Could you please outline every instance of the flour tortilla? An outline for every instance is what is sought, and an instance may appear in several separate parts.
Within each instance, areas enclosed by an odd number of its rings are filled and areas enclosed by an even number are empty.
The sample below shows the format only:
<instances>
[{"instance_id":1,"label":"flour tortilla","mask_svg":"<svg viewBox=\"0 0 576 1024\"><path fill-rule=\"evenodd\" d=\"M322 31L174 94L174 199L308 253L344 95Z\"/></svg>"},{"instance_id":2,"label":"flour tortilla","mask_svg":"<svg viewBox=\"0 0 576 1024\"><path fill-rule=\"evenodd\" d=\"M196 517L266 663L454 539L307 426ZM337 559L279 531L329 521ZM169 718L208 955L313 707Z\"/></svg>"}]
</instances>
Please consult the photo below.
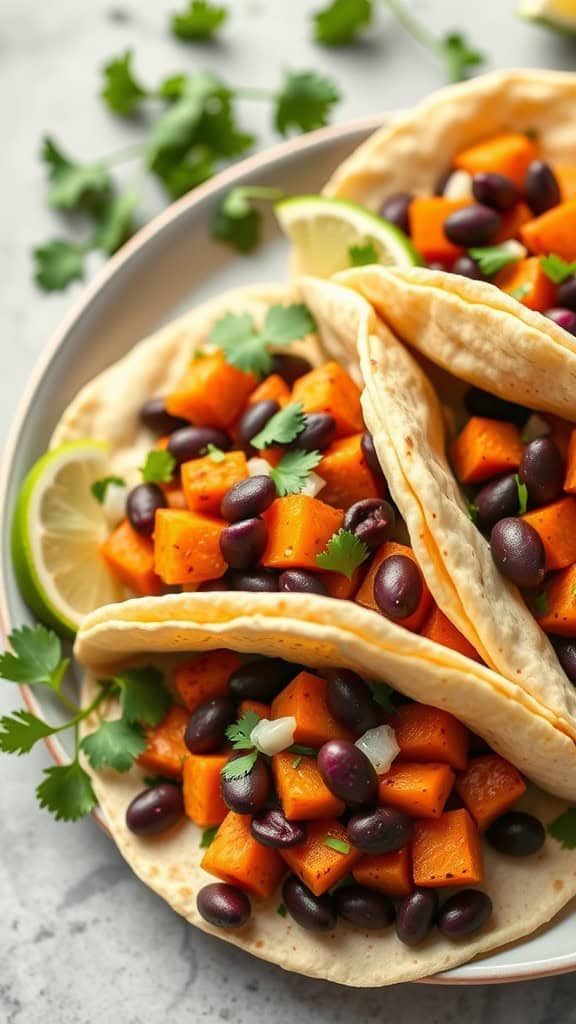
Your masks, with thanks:
<instances>
[{"instance_id":1,"label":"flour tortilla","mask_svg":"<svg viewBox=\"0 0 576 1024\"><path fill-rule=\"evenodd\" d=\"M125 776L106 771L91 772L96 794L111 833L125 859L140 878L192 924L285 969L351 986L370 987L409 981L443 971L526 936L549 921L576 892L576 856L548 836L543 851L525 860L506 858L485 845L486 887L494 903L493 919L480 933L460 942L450 942L436 932L418 948L403 947L392 929L369 934L340 922L335 932L325 936L308 933L277 913L279 894L263 904L255 901L252 921L241 931L221 931L204 922L196 908L197 891L214 878L201 870L200 829L188 820L168 836L150 840L136 837L125 827L125 811L132 798L142 789L144 772L136 766ZM283 595L272 601L265 595L237 594L188 594L129 601L89 615L77 638L76 653L97 675L137 660L152 662L169 670L177 656L220 648L282 657L312 667L345 665L391 683L410 696L425 699L433 685L439 706L467 706L472 724L477 687L487 690L486 706L493 708L495 735L501 728L493 697L490 671L405 631L405 641L396 648L396 629L382 619L382 629L373 630L370 612L328 599ZM564 809L560 801L531 789L523 799L523 807L549 823ZM87 703L94 693L95 677L87 677L83 698ZM510 749L520 749L511 723L507 730ZM521 718L530 719L529 712L517 711L510 716L522 728ZM93 719L86 731L98 726ZM533 724L525 722L528 734Z\"/></svg>"}]
</instances>

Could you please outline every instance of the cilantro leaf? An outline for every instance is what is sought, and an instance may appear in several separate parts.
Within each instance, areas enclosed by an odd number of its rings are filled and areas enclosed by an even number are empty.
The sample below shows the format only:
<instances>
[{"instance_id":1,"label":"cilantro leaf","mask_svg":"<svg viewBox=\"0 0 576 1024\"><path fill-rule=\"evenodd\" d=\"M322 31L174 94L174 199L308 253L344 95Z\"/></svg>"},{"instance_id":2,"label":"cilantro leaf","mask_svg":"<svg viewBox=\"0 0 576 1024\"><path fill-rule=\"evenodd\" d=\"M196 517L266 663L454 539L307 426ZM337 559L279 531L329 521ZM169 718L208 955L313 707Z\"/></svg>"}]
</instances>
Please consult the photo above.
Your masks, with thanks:
<instances>
[{"instance_id":1,"label":"cilantro leaf","mask_svg":"<svg viewBox=\"0 0 576 1024\"><path fill-rule=\"evenodd\" d=\"M264 375L270 372L272 361L263 337L257 331L251 317L247 314L227 314L214 324L209 340L221 349L228 363L246 372L258 375Z\"/></svg>"},{"instance_id":2,"label":"cilantro leaf","mask_svg":"<svg viewBox=\"0 0 576 1024\"><path fill-rule=\"evenodd\" d=\"M155 161L154 171L161 180L169 196L173 199L177 199L213 176L216 170L213 154L205 147L197 146L189 153L183 157L164 154Z\"/></svg>"},{"instance_id":3,"label":"cilantro leaf","mask_svg":"<svg viewBox=\"0 0 576 1024\"><path fill-rule=\"evenodd\" d=\"M52 812L57 820L74 821L84 816L92 811L96 804L96 799L89 776L76 759L67 765L53 766L44 770L45 779L37 788L36 793L41 807L45 808Z\"/></svg>"},{"instance_id":4,"label":"cilantro leaf","mask_svg":"<svg viewBox=\"0 0 576 1024\"><path fill-rule=\"evenodd\" d=\"M108 767L120 773L126 772L131 768L136 757L146 749L146 742L141 726L124 718L111 721L103 721L98 729L83 739L81 745L93 768L98 769Z\"/></svg>"},{"instance_id":5,"label":"cilantro leaf","mask_svg":"<svg viewBox=\"0 0 576 1024\"><path fill-rule=\"evenodd\" d=\"M572 262L568 262L554 254L549 254L540 258L540 265L543 271L546 275L553 283L558 285L563 283L569 277L576 273L576 261Z\"/></svg>"},{"instance_id":6,"label":"cilantro leaf","mask_svg":"<svg viewBox=\"0 0 576 1024\"><path fill-rule=\"evenodd\" d=\"M524 282L517 287L513 289L508 293L519 301L520 301L524 298L530 293L532 289L532 285L528 282Z\"/></svg>"},{"instance_id":7,"label":"cilantro leaf","mask_svg":"<svg viewBox=\"0 0 576 1024\"><path fill-rule=\"evenodd\" d=\"M303 304L295 304L286 305L275 305L270 308L265 319L262 331L262 335L267 343L279 346L286 345L311 333L316 330L316 324L308 308Z\"/></svg>"},{"instance_id":8,"label":"cilantro leaf","mask_svg":"<svg viewBox=\"0 0 576 1024\"><path fill-rule=\"evenodd\" d=\"M237 779L249 774L251 770L256 762L258 755L258 751L254 748L249 753L231 760L224 766L221 773L222 777L228 780Z\"/></svg>"},{"instance_id":9,"label":"cilantro leaf","mask_svg":"<svg viewBox=\"0 0 576 1024\"><path fill-rule=\"evenodd\" d=\"M288 753L297 753L300 757L304 756L317 757L318 751L316 748L296 743L291 745L288 749Z\"/></svg>"},{"instance_id":10,"label":"cilantro leaf","mask_svg":"<svg viewBox=\"0 0 576 1024\"><path fill-rule=\"evenodd\" d=\"M528 500L528 489L525 483L521 482L518 474L515 474L514 477L517 489L518 495L519 514L523 515L527 512Z\"/></svg>"},{"instance_id":11,"label":"cilantro leaf","mask_svg":"<svg viewBox=\"0 0 576 1024\"><path fill-rule=\"evenodd\" d=\"M172 479L176 465L176 461L170 452L160 449L153 449L147 455L144 466L140 468L144 482L153 483L169 483Z\"/></svg>"},{"instance_id":12,"label":"cilantro leaf","mask_svg":"<svg viewBox=\"0 0 576 1024\"><path fill-rule=\"evenodd\" d=\"M560 843L565 849L576 849L576 808L571 807L564 811L561 815L548 825L547 829L548 833Z\"/></svg>"},{"instance_id":13,"label":"cilantro leaf","mask_svg":"<svg viewBox=\"0 0 576 1024\"><path fill-rule=\"evenodd\" d=\"M66 669L69 663L67 659L63 660L61 642L56 633L40 624L33 627L25 626L15 630L8 636L8 642L14 653L7 651L0 655L0 676L6 680L33 685L47 685L57 692Z\"/></svg>"},{"instance_id":14,"label":"cilantro leaf","mask_svg":"<svg viewBox=\"0 0 576 1024\"><path fill-rule=\"evenodd\" d=\"M302 755L298 755L294 760L292 763L292 767L295 771L296 770L298 769L302 760Z\"/></svg>"},{"instance_id":15,"label":"cilantro leaf","mask_svg":"<svg viewBox=\"0 0 576 1024\"><path fill-rule=\"evenodd\" d=\"M379 681L369 679L368 684L372 692L372 697L377 705L389 714L396 714L396 708L391 699L394 692L392 688L388 685Z\"/></svg>"},{"instance_id":16,"label":"cilantro leaf","mask_svg":"<svg viewBox=\"0 0 576 1024\"><path fill-rule=\"evenodd\" d=\"M92 494L97 501L101 504L104 502L107 490L109 485L125 486L125 482L124 479L117 476L107 476L93 482L90 488Z\"/></svg>"},{"instance_id":17,"label":"cilantro leaf","mask_svg":"<svg viewBox=\"0 0 576 1024\"><path fill-rule=\"evenodd\" d=\"M238 186L228 191L218 205L212 227L212 234L215 239L228 244L239 252L245 253L253 250L260 240L261 212L253 203L254 199L275 201L283 197L280 189L263 186Z\"/></svg>"},{"instance_id":18,"label":"cilantro leaf","mask_svg":"<svg viewBox=\"0 0 576 1024\"><path fill-rule=\"evenodd\" d=\"M477 264L482 273L487 277L492 277L502 269L511 264L519 261L522 257L522 251L519 245L514 242L505 242L497 245L482 247L475 247L468 250L468 254Z\"/></svg>"},{"instance_id":19,"label":"cilantro leaf","mask_svg":"<svg viewBox=\"0 0 576 1024\"><path fill-rule=\"evenodd\" d=\"M277 493L281 497L300 492L305 485L309 475L318 465L323 458L319 451L307 451L295 449L286 453L275 468L270 468L270 476L276 487Z\"/></svg>"},{"instance_id":20,"label":"cilantro leaf","mask_svg":"<svg viewBox=\"0 0 576 1024\"><path fill-rule=\"evenodd\" d=\"M324 845L344 855L350 854L351 849L350 845L337 837L331 836L327 836L324 840Z\"/></svg>"},{"instance_id":21,"label":"cilantro leaf","mask_svg":"<svg viewBox=\"0 0 576 1024\"><path fill-rule=\"evenodd\" d=\"M457 32L449 32L439 42L438 53L444 64L449 82L455 82L464 80L470 70L478 68L485 63L485 55L470 45L464 34Z\"/></svg>"},{"instance_id":22,"label":"cilantro leaf","mask_svg":"<svg viewBox=\"0 0 576 1024\"><path fill-rule=\"evenodd\" d=\"M133 190L112 195L103 205L99 213L98 225L93 240L95 246L110 256L117 251L132 234L134 230L133 214L139 202L139 194Z\"/></svg>"},{"instance_id":23,"label":"cilantro leaf","mask_svg":"<svg viewBox=\"0 0 576 1024\"><path fill-rule=\"evenodd\" d=\"M281 89L276 97L275 126L279 134L286 135L292 130L306 132L326 125L332 108L340 99L340 95L334 83L329 79L314 71L286 72Z\"/></svg>"},{"instance_id":24,"label":"cilantro leaf","mask_svg":"<svg viewBox=\"0 0 576 1024\"><path fill-rule=\"evenodd\" d=\"M272 416L261 430L251 440L251 445L258 449L266 448L274 444L288 444L295 440L305 427L305 419L302 402L291 402Z\"/></svg>"},{"instance_id":25,"label":"cilantro leaf","mask_svg":"<svg viewBox=\"0 0 576 1024\"><path fill-rule=\"evenodd\" d=\"M471 520L476 526L478 522L479 506L473 502L467 501L466 504L468 515Z\"/></svg>"},{"instance_id":26,"label":"cilantro leaf","mask_svg":"<svg viewBox=\"0 0 576 1024\"><path fill-rule=\"evenodd\" d=\"M149 95L148 91L135 77L132 67L133 50L128 49L121 57L111 59L103 68L104 80L101 96L107 106L112 112L124 116L129 116L137 109L141 101Z\"/></svg>"},{"instance_id":27,"label":"cilantro leaf","mask_svg":"<svg viewBox=\"0 0 576 1024\"><path fill-rule=\"evenodd\" d=\"M11 715L2 717L0 721L0 751L21 755L29 752L39 740L53 734L58 729L49 725L26 710L18 710Z\"/></svg>"},{"instance_id":28,"label":"cilantro leaf","mask_svg":"<svg viewBox=\"0 0 576 1024\"><path fill-rule=\"evenodd\" d=\"M185 89L188 79L186 75L182 73L179 73L169 76L162 80L158 90L158 94L161 98L170 99L177 99L182 95Z\"/></svg>"},{"instance_id":29,"label":"cilantro leaf","mask_svg":"<svg viewBox=\"0 0 576 1024\"><path fill-rule=\"evenodd\" d=\"M212 826L204 829L200 840L200 848L204 849L209 847L213 841L218 831L218 826Z\"/></svg>"},{"instance_id":30,"label":"cilantro leaf","mask_svg":"<svg viewBox=\"0 0 576 1024\"><path fill-rule=\"evenodd\" d=\"M368 241L364 244L349 246L348 253L351 267L356 267L378 263L379 262L378 253L373 242Z\"/></svg>"},{"instance_id":31,"label":"cilantro leaf","mask_svg":"<svg viewBox=\"0 0 576 1024\"><path fill-rule=\"evenodd\" d=\"M152 666L127 670L115 676L113 681L120 691L120 701L123 717L130 723L140 723L151 726L159 724L165 716L172 703L172 699L164 684L163 674Z\"/></svg>"},{"instance_id":32,"label":"cilantro leaf","mask_svg":"<svg viewBox=\"0 0 576 1024\"><path fill-rule=\"evenodd\" d=\"M102 200L111 191L111 180L108 170L103 163L80 164L67 157L51 137L45 137L40 155L48 169L48 174L51 185L48 196L48 201L51 206L58 209L76 209L84 204Z\"/></svg>"},{"instance_id":33,"label":"cilantro leaf","mask_svg":"<svg viewBox=\"0 0 576 1024\"><path fill-rule=\"evenodd\" d=\"M260 720L260 716L251 710L247 710L237 722L228 726L226 730L226 736L231 742L234 749L239 750L246 750L251 749L255 746L250 737L253 730Z\"/></svg>"},{"instance_id":34,"label":"cilantro leaf","mask_svg":"<svg viewBox=\"0 0 576 1024\"><path fill-rule=\"evenodd\" d=\"M543 590L534 597L534 606L537 617L541 617L547 614L549 609L548 595L546 590Z\"/></svg>"},{"instance_id":35,"label":"cilantro leaf","mask_svg":"<svg viewBox=\"0 0 576 1024\"><path fill-rule=\"evenodd\" d=\"M206 452L212 462L216 463L220 463L225 460L225 453L219 448L215 445L211 443L209 443L206 448Z\"/></svg>"},{"instance_id":36,"label":"cilantro leaf","mask_svg":"<svg viewBox=\"0 0 576 1024\"><path fill-rule=\"evenodd\" d=\"M85 258L87 249L85 245L70 242L64 239L55 239L43 245L36 247L33 251L35 266L34 280L44 291L57 291L66 288L72 281L84 279L85 265Z\"/></svg>"},{"instance_id":37,"label":"cilantro leaf","mask_svg":"<svg viewBox=\"0 0 576 1024\"><path fill-rule=\"evenodd\" d=\"M326 46L341 46L354 41L360 31L372 23L373 11L371 0L333 0L328 6L314 13L314 38L316 42Z\"/></svg>"},{"instance_id":38,"label":"cilantro leaf","mask_svg":"<svg viewBox=\"0 0 576 1024\"><path fill-rule=\"evenodd\" d=\"M284 918L286 917L288 912L286 907L284 903L280 903L277 908L276 911L278 915Z\"/></svg>"},{"instance_id":39,"label":"cilantro leaf","mask_svg":"<svg viewBox=\"0 0 576 1024\"><path fill-rule=\"evenodd\" d=\"M227 8L202 0L190 0L187 7L183 12L174 14L171 21L171 31L178 39L205 41L212 37L225 22L228 16Z\"/></svg>"},{"instance_id":40,"label":"cilantro leaf","mask_svg":"<svg viewBox=\"0 0 576 1024\"><path fill-rule=\"evenodd\" d=\"M325 551L316 556L316 562L321 568L341 573L350 579L357 567L369 557L369 551L365 543L361 541L351 532L342 528L329 539Z\"/></svg>"}]
</instances>

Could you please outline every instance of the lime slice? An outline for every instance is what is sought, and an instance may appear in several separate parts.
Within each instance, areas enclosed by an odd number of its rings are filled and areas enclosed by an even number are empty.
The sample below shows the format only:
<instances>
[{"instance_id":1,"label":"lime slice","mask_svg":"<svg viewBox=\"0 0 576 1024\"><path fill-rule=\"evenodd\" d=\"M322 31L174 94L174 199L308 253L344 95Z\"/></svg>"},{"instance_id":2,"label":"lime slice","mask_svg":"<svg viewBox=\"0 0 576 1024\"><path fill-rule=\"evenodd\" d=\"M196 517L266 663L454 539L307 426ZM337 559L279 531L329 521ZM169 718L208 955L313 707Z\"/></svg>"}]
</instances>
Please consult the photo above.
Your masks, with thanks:
<instances>
[{"instance_id":1,"label":"lime slice","mask_svg":"<svg viewBox=\"0 0 576 1024\"><path fill-rule=\"evenodd\" d=\"M16 506L12 534L12 558L19 587L26 602L41 620L65 633L74 633L85 615L99 606L122 599L123 590L100 555L99 547L110 531L102 507L91 494L90 485L108 472L106 445L91 441L80 441L63 445L40 458L29 472L22 485Z\"/></svg>"},{"instance_id":2,"label":"lime slice","mask_svg":"<svg viewBox=\"0 0 576 1024\"><path fill-rule=\"evenodd\" d=\"M283 231L295 245L293 268L295 272L325 278L361 262L406 267L421 265L423 261L405 234L393 224L355 204L345 200L312 195L291 198L276 204L276 214Z\"/></svg>"},{"instance_id":3,"label":"lime slice","mask_svg":"<svg viewBox=\"0 0 576 1024\"><path fill-rule=\"evenodd\" d=\"M569 34L576 34L576 0L520 0L516 12L523 18Z\"/></svg>"}]
</instances>

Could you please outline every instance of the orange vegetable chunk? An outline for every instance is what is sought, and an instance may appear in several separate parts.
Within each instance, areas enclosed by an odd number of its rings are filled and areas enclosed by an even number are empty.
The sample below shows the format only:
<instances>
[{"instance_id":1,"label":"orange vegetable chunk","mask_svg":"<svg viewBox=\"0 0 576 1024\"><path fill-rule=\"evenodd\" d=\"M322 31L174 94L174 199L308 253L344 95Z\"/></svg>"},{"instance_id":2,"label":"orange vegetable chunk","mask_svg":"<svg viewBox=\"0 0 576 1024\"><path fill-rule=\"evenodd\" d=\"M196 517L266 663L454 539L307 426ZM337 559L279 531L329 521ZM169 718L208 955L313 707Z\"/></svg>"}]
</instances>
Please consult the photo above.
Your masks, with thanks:
<instances>
[{"instance_id":1,"label":"orange vegetable chunk","mask_svg":"<svg viewBox=\"0 0 576 1024\"><path fill-rule=\"evenodd\" d=\"M179 385L165 400L166 409L170 414L186 419L199 426L208 426L225 429L231 425L241 412L257 382L255 377L227 363L222 353L218 351L194 360Z\"/></svg>"},{"instance_id":2,"label":"orange vegetable chunk","mask_svg":"<svg viewBox=\"0 0 576 1024\"><path fill-rule=\"evenodd\" d=\"M272 712L271 705L256 700L244 699L238 706L238 718L240 718L249 711L257 714L259 718L271 720Z\"/></svg>"},{"instance_id":3,"label":"orange vegetable chunk","mask_svg":"<svg viewBox=\"0 0 576 1024\"><path fill-rule=\"evenodd\" d=\"M218 578L225 574L228 567L221 554L219 543L221 532L227 525L225 521L198 514L193 512L162 508L157 510L155 521L154 548L155 569L160 578L167 584L186 584L197 586L204 581Z\"/></svg>"},{"instance_id":4,"label":"orange vegetable chunk","mask_svg":"<svg viewBox=\"0 0 576 1024\"><path fill-rule=\"evenodd\" d=\"M186 815L202 828L212 827L220 824L228 814L228 809L222 798L221 791L221 772L231 755L227 752L222 754L188 754L183 766L183 794Z\"/></svg>"},{"instance_id":5,"label":"orange vegetable chunk","mask_svg":"<svg viewBox=\"0 0 576 1024\"><path fill-rule=\"evenodd\" d=\"M566 496L548 505L526 513L523 517L539 534L543 542L546 554L546 565L547 571L551 571L565 568L576 561L576 497Z\"/></svg>"},{"instance_id":6,"label":"orange vegetable chunk","mask_svg":"<svg viewBox=\"0 0 576 1024\"><path fill-rule=\"evenodd\" d=\"M363 431L363 421L360 400L360 388L337 362L328 362L297 379L293 385L292 398L293 402L301 402L305 413L315 413L322 412L330 414L336 420L337 438Z\"/></svg>"},{"instance_id":7,"label":"orange vegetable chunk","mask_svg":"<svg viewBox=\"0 0 576 1024\"><path fill-rule=\"evenodd\" d=\"M567 460L566 475L564 483L564 491L572 494L576 494L576 428L571 431L567 452Z\"/></svg>"},{"instance_id":8,"label":"orange vegetable chunk","mask_svg":"<svg viewBox=\"0 0 576 1024\"><path fill-rule=\"evenodd\" d=\"M307 827L307 839L302 843L294 847L282 850L282 857L293 872L297 874L308 888L317 896L321 895L349 874L354 864L360 857L360 852L350 845L345 827L337 819L312 821ZM326 840L331 838L346 844L349 852L341 852L325 844Z\"/></svg>"},{"instance_id":9,"label":"orange vegetable chunk","mask_svg":"<svg viewBox=\"0 0 576 1024\"><path fill-rule=\"evenodd\" d=\"M447 764L395 762L379 782L379 802L384 805L395 807L416 818L438 818L442 813L453 786L455 774Z\"/></svg>"},{"instance_id":10,"label":"orange vegetable chunk","mask_svg":"<svg viewBox=\"0 0 576 1024\"><path fill-rule=\"evenodd\" d=\"M290 398L290 389L282 377L278 374L272 374L264 379L255 389L250 396L247 404L250 406L264 400L272 400L277 401L281 406L286 405Z\"/></svg>"},{"instance_id":11,"label":"orange vegetable chunk","mask_svg":"<svg viewBox=\"0 0 576 1024\"><path fill-rule=\"evenodd\" d=\"M441 645L449 648L477 662L483 661L475 648L471 645L467 639L451 622L435 603L420 631L421 635Z\"/></svg>"},{"instance_id":12,"label":"orange vegetable chunk","mask_svg":"<svg viewBox=\"0 0 576 1024\"><path fill-rule=\"evenodd\" d=\"M546 633L570 637L576 637L576 563L550 576L546 584L545 590L546 598L545 603L546 611L542 614L538 612L536 616L540 626Z\"/></svg>"},{"instance_id":13,"label":"orange vegetable chunk","mask_svg":"<svg viewBox=\"0 0 576 1024\"><path fill-rule=\"evenodd\" d=\"M285 873L285 865L276 850L262 846L252 836L250 830L250 817L229 811L219 828L215 838L204 854L201 865L204 870L226 882L236 885L258 898L266 899L273 894Z\"/></svg>"},{"instance_id":14,"label":"orange vegetable chunk","mask_svg":"<svg viewBox=\"0 0 576 1024\"><path fill-rule=\"evenodd\" d=\"M561 190L561 196L562 202L576 199L576 165L558 165L553 167L553 170Z\"/></svg>"},{"instance_id":15,"label":"orange vegetable chunk","mask_svg":"<svg viewBox=\"0 0 576 1024\"><path fill-rule=\"evenodd\" d=\"M272 704L272 719L290 716L296 717L296 728L294 734L294 743L314 747L319 747L330 739L351 739L352 735L330 712L326 699L327 681L323 678L303 670L277 695Z\"/></svg>"},{"instance_id":16,"label":"orange vegetable chunk","mask_svg":"<svg viewBox=\"0 0 576 1024\"><path fill-rule=\"evenodd\" d=\"M400 706L391 721L400 750L399 760L411 762L437 762L448 765L457 771L466 768L469 739L468 729L448 712L428 705L414 703Z\"/></svg>"},{"instance_id":17,"label":"orange vegetable chunk","mask_svg":"<svg viewBox=\"0 0 576 1024\"><path fill-rule=\"evenodd\" d=\"M368 466L361 450L362 433L359 433L336 441L326 449L316 472L325 482L325 486L320 493L321 500L337 508L346 509L357 501L366 498L379 498L381 492L371 471Z\"/></svg>"},{"instance_id":18,"label":"orange vegetable chunk","mask_svg":"<svg viewBox=\"0 0 576 1024\"><path fill-rule=\"evenodd\" d=\"M523 202L518 202L513 208L507 211L499 211L501 219L501 225L500 229L494 237L493 244L497 244L512 239L518 239L522 226L532 219L534 215L528 206Z\"/></svg>"},{"instance_id":19,"label":"orange vegetable chunk","mask_svg":"<svg viewBox=\"0 0 576 1024\"><path fill-rule=\"evenodd\" d=\"M490 754L471 759L466 770L457 776L455 788L462 801L475 820L479 829L483 831L494 821L512 807L526 790L526 785L522 777L515 767L497 754Z\"/></svg>"},{"instance_id":20,"label":"orange vegetable chunk","mask_svg":"<svg viewBox=\"0 0 576 1024\"><path fill-rule=\"evenodd\" d=\"M276 499L263 515L268 529L268 541L260 563L266 567L285 569L296 567L316 570L320 568L316 562L316 555L324 550L329 540L342 526L344 515L343 511L332 508L316 498L300 494L294 494Z\"/></svg>"},{"instance_id":21,"label":"orange vegetable chunk","mask_svg":"<svg viewBox=\"0 0 576 1024\"><path fill-rule=\"evenodd\" d=\"M401 555L409 558L417 565L417 561L412 549L407 546L392 541L388 541L378 549L375 553L369 569L356 595L356 602L381 614L382 613L374 597L374 581L378 570L383 562L388 558L394 555ZM418 633L430 610L433 600L425 581L422 576L422 596L419 604L413 614L397 623L405 628Z\"/></svg>"},{"instance_id":22,"label":"orange vegetable chunk","mask_svg":"<svg viewBox=\"0 0 576 1024\"><path fill-rule=\"evenodd\" d=\"M451 264L462 254L464 250L450 241L445 234L444 225L448 217L453 213L471 204L471 200L452 200L442 197L432 196L414 198L410 204L408 213L411 239L415 247L427 262L439 262Z\"/></svg>"},{"instance_id":23,"label":"orange vegetable chunk","mask_svg":"<svg viewBox=\"0 0 576 1024\"><path fill-rule=\"evenodd\" d=\"M534 254L547 254L552 253L567 261L573 261L576 257L576 199L559 204L523 226L520 233L522 241Z\"/></svg>"},{"instance_id":24,"label":"orange vegetable chunk","mask_svg":"<svg viewBox=\"0 0 576 1024\"><path fill-rule=\"evenodd\" d=\"M350 579L343 574L329 571L323 572L322 581L333 598L349 600L353 599L358 588L363 575L362 568L354 570Z\"/></svg>"},{"instance_id":25,"label":"orange vegetable chunk","mask_svg":"<svg viewBox=\"0 0 576 1024\"><path fill-rule=\"evenodd\" d=\"M543 271L538 257L530 257L508 266L499 272L494 279L494 283L504 291L514 297L525 306L533 310L543 312L554 305L556 289L553 283Z\"/></svg>"},{"instance_id":26,"label":"orange vegetable chunk","mask_svg":"<svg viewBox=\"0 0 576 1024\"><path fill-rule=\"evenodd\" d=\"M332 794L323 781L314 758L305 756L298 758L294 753L284 752L274 756L272 760L273 771L276 787L285 816L290 820L310 820L339 817L343 812L345 807L344 803Z\"/></svg>"},{"instance_id":27,"label":"orange vegetable chunk","mask_svg":"<svg viewBox=\"0 0 576 1024\"><path fill-rule=\"evenodd\" d=\"M169 508L184 510L188 508L185 495L180 485L180 481L175 481L160 486L165 496L167 504Z\"/></svg>"},{"instance_id":28,"label":"orange vegetable chunk","mask_svg":"<svg viewBox=\"0 0 576 1024\"><path fill-rule=\"evenodd\" d=\"M393 897L402 897L409 894L413 888L412 870L410 850L408 846L392 853L376 855L365 855L353 865L352 873L356 882L381 891Z\"/></svg>"},{"instance_id":29,"label":"orange vegetable chunk","mask_svg":"<svg viewBox=\"0 0 576 1024\"><path fill-rule=\"evenodd\" d=\"M483 482L501 473L519 468L524 448L518 427L511 423L479 417L471 417L451 446L451 456L457 479L464 484L474 484Z\"/></svg>"},{"instance_id":30,"label":"orange vegetable chunk","mask_svg":"<svg viewBox=\"0 0 576 1024\"><path fill-rule=\"evenodd\" d=\"M214 697L229 695L229 678L242 664L240 657L233 651L218 649L201 654L181 664L173 671L174 686L180 699L190 713Z\"/></svg>"},{"instance_id":31,"label":"orange vegetable chunk","mask_svg":"<svg viewBox=\"0 0 576 1024\"><path fill-rule=\"evenodd\" d=\"M162 582L154 570L154 546L152 541L134 530L127 519L117 526L100 547L100 553L112 570L122 583L140 596L157 595L161 593Z\"/></svg>"},{"instance_id":32,"label":"orange vegetable chunk","mask_svg":"<svg viewBox=\"0 0 576 1024\"><path fill-rule=\"evenodd\" d=\"M415 821L414 826L414 836L412 844L413 878L416 886L433 887L442 887L460 885L474 885L482 882L484 877L482 853L478 828L465 808L446 812L440 818Z\"/></svg>"},{"instance_id":33,"label":"orange vegetable chunk","mask_svg":"<svg viewBox=\"0 0 576 1024\"><path fill-rule=\"evenodd\" d=\"M187 710L177 705L173 705L159 724L153 727L149 726L145 728L146 749L138 756L138 763L152 772L177 778L181 777L185 759L189 756L189 752L184 742L184 732L189 719L189 714Z\"/></svg>"},{"instance_id":34,"label":"orange vegetable chunk","mask_svg":"<svg viewBox=\"0 0 576 1024\"><path fill-rule=\"evenodd\" d=\"M190 511L218 517L222 500L227 491L235 484L249 476L245 454L240 451L232 451L224 454L223 460L217 462L209 455L183 463L181 468L182 484L187 506Z\"/></svg>"},{"instance_id":35,"label":"orange vegetable chunk","mask_svg":"<svg viewBox=\"0 0 576 1024\"><path fill-rule=\"evenodd\" d=\"M538 158L538 150L533 140L521 133L505 132L491 137L460 152L453 161L456 168L464 170L473 175L480 172L494 172L504 175L513 181L519 189L523 189L526 173L531 162Z\"/></svg>"}]
</instances>

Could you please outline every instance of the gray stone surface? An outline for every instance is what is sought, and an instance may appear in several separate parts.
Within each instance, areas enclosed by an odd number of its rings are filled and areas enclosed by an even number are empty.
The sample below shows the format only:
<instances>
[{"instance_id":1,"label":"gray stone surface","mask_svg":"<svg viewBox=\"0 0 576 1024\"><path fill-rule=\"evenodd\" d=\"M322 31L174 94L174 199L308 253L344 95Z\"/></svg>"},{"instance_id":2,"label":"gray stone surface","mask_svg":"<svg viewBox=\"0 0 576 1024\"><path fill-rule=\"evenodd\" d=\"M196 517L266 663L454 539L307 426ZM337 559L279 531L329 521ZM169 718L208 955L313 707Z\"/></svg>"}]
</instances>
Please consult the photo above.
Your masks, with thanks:
<instances>
[{"instance_id":1,"label":"gray stone surface","mask_svg":"<svg viewBox=\"0 0 576 1024\"><path fill-rule=\"evenodd\" d=\"M501 987L452 988L403 986L395 990L357 992L289 975L189 928L128 872L112 844L90 820L74 826L55 823L34 805L33 788L48 760L43 748L27 758L0 760L0 1024L31 1024L46 1020L64 1024L230 1021L239 1024L290 1024L303 1018L323 1024L395 1020L396 1024L505 1022L509 1024L576 1023L576 984L570 976ZM346 94L336 116L343 119L408 104L442 83L435 62L382 16L371 40L351 51L322 52L309 43L308 12L321 4L302 0L230 0L233 17L221 44L212 49L186 48L170 40L165 30L169 4L140 0L2 0L0 23L0 110L3 124L0 261L2 341L0 345L0 437L4 437L19 394L39 352L80 289L49 297L39 294L30 282L30 248L59 230L58 220L45 209L41 170L36 156L41 135L50 130L74 153L93 158L126 143L126 128L107 116L96 99L99 64L128 46L134 46L142 72L153 80L178 67L211 66L236 83L266 85L277 80L279 67L318 67L334 73ZM485 0L481 3L415 0L414 7L438 30L464 24L474 41L490 54L492 66L575 67L576 49L566 40L515 21L512 0ZM262 145L271 141L265 108L246 113L262 133ZM13 709L18 697L7 685L0 690L0 714ZM149 194L148 213L160 207L157 195Z\"/></svg>"}]
</instances>

